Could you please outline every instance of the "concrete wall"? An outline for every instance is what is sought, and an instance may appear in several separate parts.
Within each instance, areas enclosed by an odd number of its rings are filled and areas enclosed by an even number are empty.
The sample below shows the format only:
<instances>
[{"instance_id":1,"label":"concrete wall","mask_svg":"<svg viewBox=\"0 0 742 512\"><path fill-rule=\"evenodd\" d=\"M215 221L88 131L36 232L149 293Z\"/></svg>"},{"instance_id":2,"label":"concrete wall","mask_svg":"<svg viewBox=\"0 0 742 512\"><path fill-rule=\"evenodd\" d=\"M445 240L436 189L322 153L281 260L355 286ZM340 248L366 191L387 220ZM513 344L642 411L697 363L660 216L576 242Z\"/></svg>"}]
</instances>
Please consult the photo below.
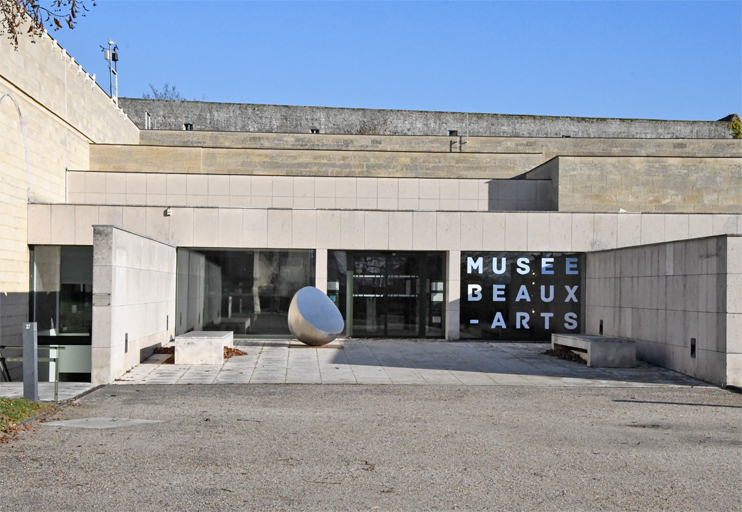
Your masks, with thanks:
<instances>
[{"instance_id":1,"label":"concrete wall","mask_svg":"<svg viewBox=\"0 0 742 512\"><path fill-rule=\"evenodd\" d=\"M90 166L72 170L82 170L124 172L249 175L338 176L376 177L495 178L509 178L522 174L540 164L543 160L541 153L470 153L363 151L268 149L247 149L152 146L97 145L91 148Z\"/></svg>"},{"instance_id":2,"label":"concrete wall","mask_svg":"<svg viewBox=\"0 0 742 512\"><path fill-rule=\"evenodd\" d=\"M55 244L91 245L90 226L106 222L181 247L304 249L324 248L354 250L481 250L587 252L722 234L742 234L742 214L628 214L612 213L391 211L369 210L301 210L257 208L171 207L171 216L163 216L163 207L100 206L59 204L29 205L29 244Z\"/></svg>"},{"instance_id":3,"label":"concrete wall","mask_svg":"<svg viewBox=\"0 0 742 512\"><path fill-rule=\"evenodd\" d=\"M150 355L156 346L166 343L175 332L176 270L176 248L163 243L114 226L95 225L94 230L92 371L92 382L97 385L111 382ZM128 351L124 346L128 334Z\"/></svg>"},{"instance_id":4,"label":"concrete wall","mask_svg":"<svg viewBox=\"0 0 742 512\"><path fill-rule=\"evenodd\" d=\"M88 204L181 206L220 206L359 209L406 210L547 211L557 202L550 199L551 182L538 180L500 180L478 179L316 177L274 176L247 176L82 172L69 171L68 175L69 203Z\"/></svg>"},{"instance_id":5,"label":"concrete wall","mask_svg":"<svg viewBox=\"0 0 742 512\"><path fill-rule=\"evenodd\" d=\"M640 359L720 385L741 386L742 379L742 238L721 236L621 249L587 254L586 305L585 325L588 334L598 334L601 319L604 335L637 339L637 355ZM696 357L691 356L691 337L696 339Z\"/></svg>"},{"instance_id":6,"label":"concrete wall","mask_svg":"<svg viewBox=\"0 0 742 512\"><path fill-rule=\"evenodd\" d=\"M622 209L632 212L696 212L709 213L724 212L737 213L742 212L742 157L714 158L638 157L570 157L560 156L527 173L525 177L536 179L552 179L552 183L558 183L558 193L559 211L618 211Z\"/></svg>"},{"instance_id":7,"label":"concrete wall","mask_svg":"<svg viewBox=\"0 0 742 512\"><path fill-rule=\"evenodd\" d=\"M295 133L310 133L314 129L319 129L321 133L347 134L416 135L446 135L449 130L457 130L460 135L486 136L570 137L689 138L730 138L727 122L641 120L562 117L473 113L438 112L269 105L150 100L121 98L122 106L140 128L144 128L145 111L152 116L153 129L182 130L184 123L192 123L194 130Z\"/></svg>"},{"instance_id":8,"label":"concrete wall","mask_svg":"<svg viewBox=\"0 0 742 512\"><path fill-rule=\"evenodd\" d=\"M138 143L138 129L121 111L110 104L108 97L48 35L32 44L28 38L20 38L18 50L4 40L0 47L0 98L7 94L0 103L0 343L20 344L20 324L28 319L29 264L26 227L27 223L27 201L61 202L65 201L65 168L87 168L89 164L89 142ZM24 123L26 135L24 139L20 118Z\"/></svg>"},{"instance_id":9,"label":"concrete wall","mask_svg":"<svg viewBox=\"0 0 742 512\"><path fill-rule=\"evenodd\" d=\"M329 134L224 132L192 131L142 130L140 134L140 144L150 146L170 146L226 148L323 150L421 152L459 152L459 137L435 136L336 135ZM706 157L742 156L742 143L735 139L656 139L551 137L547 138L523 137L472 137L463 137L462 153L489 153L542 154L545 161L558 155L579 156L683 156Z\"/></svg>"}]
</instances>

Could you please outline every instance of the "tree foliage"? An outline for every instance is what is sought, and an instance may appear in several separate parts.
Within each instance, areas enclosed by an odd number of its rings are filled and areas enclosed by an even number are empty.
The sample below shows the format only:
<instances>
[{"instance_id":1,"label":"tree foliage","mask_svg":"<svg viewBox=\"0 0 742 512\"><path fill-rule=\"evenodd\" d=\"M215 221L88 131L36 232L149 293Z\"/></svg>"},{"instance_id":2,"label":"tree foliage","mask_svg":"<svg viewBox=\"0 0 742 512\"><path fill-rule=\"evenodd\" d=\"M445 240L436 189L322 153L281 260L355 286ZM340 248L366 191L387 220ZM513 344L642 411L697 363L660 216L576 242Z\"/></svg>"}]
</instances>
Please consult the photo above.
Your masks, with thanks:
<instances>
[{"instance_id":1,"label":"tree foliage","mask_svg":"<svg viewBox=\"0 0 742 512\"><path fill-rule=\"evenodd\" d=\"M64 24L70 29L74 29L79 17L83 17L88 10L85 4L86 0L50 0L46 2L42 2L35 0L0 0L0 36L6 36L10 43L17 49L19 38L25 34L32 38L41 36L47 26L51 26L55 31L63 28ZM96 0L88 1L88 4L96 5Z\"/></svg>"},{"instance_id":2,"label":"tree foliage","mask_svg":"<svg viewBox=\"0 0 742 512\"><path fill-rule=\"evenodd\" d=\"M742 121L738 115L735 114L731 116L731 119L728 125L733 138L742 139Z\"/></svg>"},{"instance_id":3,"label":"tree foliage","mask_svg":"<svg viewBox=\"0 0 742 512\"><path fill-rule=\"evenodd\" d=\"M152 92L146 92L141 95L143 99L187 101L180 92L176 90L176 86L172 86L166 82L162 89L158 89L150 83L149 86Z\"/></svg>"}]
</instances>

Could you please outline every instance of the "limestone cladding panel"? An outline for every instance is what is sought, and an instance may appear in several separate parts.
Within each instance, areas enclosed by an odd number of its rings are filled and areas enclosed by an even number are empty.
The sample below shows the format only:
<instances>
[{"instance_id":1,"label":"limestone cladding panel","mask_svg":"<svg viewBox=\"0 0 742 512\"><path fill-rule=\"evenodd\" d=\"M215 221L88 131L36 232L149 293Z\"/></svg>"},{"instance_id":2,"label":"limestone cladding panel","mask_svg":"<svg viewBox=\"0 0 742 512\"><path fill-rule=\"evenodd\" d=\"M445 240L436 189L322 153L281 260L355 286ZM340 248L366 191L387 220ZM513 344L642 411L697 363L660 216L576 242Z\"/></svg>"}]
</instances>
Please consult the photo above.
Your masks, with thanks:
<instances>
[{"instance_id":1,"label":"limestone cladding panel","mask_svg":"<svg viewBox=\"0 0 742 512\"><path fill-rule=\"evenodd\" d=\"M704 238L666 242L587 254L586 303L586 332L597 335L603 322L603 335L635 338L638 342L638 358L685 373L719 385L733 384L742 378L741 370L737 364L739 355L742 351L739 320L742 309L740 271L741 236L708 236ZM692 339L695 343L695 354L691 348Z\"/></svg>"},{"instance_id":2,"label":"limestone cladding panel","mask_svg":"<svg viewBox=\"0 0 742 512\"><path fill-rule=\"evenodd\" d=\"M675 214L609 214L546 212L419 212L366 210L315 210L254 208L171 207L171 216L164 216L164 208L154 207L53 204L32 204L28 206L29 216L28 244L75 244L78 237L84 237L94 219L120 219L125 229L144 234L150 233L160 235L163 241L180 246L203 247L236 247L241 234L242 247L359 249L387 247L391 250L425 250L592 251L605 247L607 239L616 247L633 246L643 231L666 225ZM714 223L714 214L688 214L688 223L699 237L716 235L714 225L728 234L742 234L742 215L723 215L724 222ZM675 240L676 232L667 233L662 229L663 242ZM622 228L640 232L635 237L621 236ZM695 223L696 217L709 218ZM623 219L629 219L624 228Z\"/></svg>"},{"instance_id":3,"label":"limestone cladding panel","mask_svg":"<svg viewBox=\"0 0 742 512\"><path fill-rule=\"evenodd\" d=\"M742 388L742 237L728 237L727 242L727 257L726 266L728 278L726 303L727 303L726 327L727 359L727 384Z\"/></svg>"},{"instance_id":4,"label":"limestone cladding panel","mask_svg":"<svg viewBox=\"0 0 742 512\"><path fill-rule=\"evenodd\" d=\"M541 211L550 209L550 202L542 190L548 190L548 181L540 180L449 179L427 178L384 178L271 176L137 173L123 172L69 171L67 175L71 190L68 202L78 204L100 204L170 206L218 206L296 208L328 208L370 210L419 210L468 211Z\"/></svg>"},{"instance_id":5,"label":"limestone cladding panel","mask_svg":"<svg viewBox=\"0 0 742 512\"><path fill-rule=\"evenodd\" d=\"M111 382L139 362L143 353L151 353L155 346L166 343L174 333L175 319L176 249L172 246L111 226L95 225L93 238L94 256L93 281L93 293L99 295L109 294L108 305L93 305L93 383L104 384Z\"/></svg>"}]
</instances>

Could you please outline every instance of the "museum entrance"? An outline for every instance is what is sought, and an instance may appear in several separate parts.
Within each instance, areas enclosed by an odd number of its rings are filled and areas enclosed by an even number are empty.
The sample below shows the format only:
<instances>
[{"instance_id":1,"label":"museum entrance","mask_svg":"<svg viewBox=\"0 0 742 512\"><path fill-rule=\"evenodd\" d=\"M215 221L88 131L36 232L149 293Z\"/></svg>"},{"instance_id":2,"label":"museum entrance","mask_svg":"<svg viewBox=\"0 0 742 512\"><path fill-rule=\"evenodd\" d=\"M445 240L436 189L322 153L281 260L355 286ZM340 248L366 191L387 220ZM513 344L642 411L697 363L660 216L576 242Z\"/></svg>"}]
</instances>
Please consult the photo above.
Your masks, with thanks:
<instances>
[{"instance_id":1,"label":"museum entrance","mask_svg":"<svg viewBox=\"0 0 742 512\"><path fill-rule=\"evenodd\" d=\"M378 252L356 251L328 251L328 295L339 308L346 323L346 335L354 337L379 338L384 337L439 338L444 336L444 283L445 255L440 252Z\"/></svg>"}]
</instances>

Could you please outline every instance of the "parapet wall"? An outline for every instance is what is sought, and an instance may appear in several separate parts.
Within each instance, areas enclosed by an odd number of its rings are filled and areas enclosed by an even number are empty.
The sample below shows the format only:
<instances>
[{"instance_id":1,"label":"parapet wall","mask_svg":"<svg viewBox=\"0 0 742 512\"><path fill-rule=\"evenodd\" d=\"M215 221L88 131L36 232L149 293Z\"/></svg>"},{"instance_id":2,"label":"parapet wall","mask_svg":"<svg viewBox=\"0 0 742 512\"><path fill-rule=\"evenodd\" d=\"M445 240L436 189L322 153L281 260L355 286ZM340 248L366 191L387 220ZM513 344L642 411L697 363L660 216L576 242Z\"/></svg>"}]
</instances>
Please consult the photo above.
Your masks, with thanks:
<instances>
[{"instance_id":1,"label":"parapet wall","mask_svg":"<svg viewBox=\"0 0 742 512\"><path fill-rule=\"evenodd\" d=\"M342 108L177 101L122 98L120 104L140 129L145 129L145 111L151 116L152 128L159 130L182 130L185 124L191 124L194 130L288 133L311 133L313 129L326 134L370 135L448 135L449 131L456 130L459 135L521 137L604 137L627 138L705 138L722 139L731 137L727 121L680 121L563 117L398 110L385 110Z\"/></svg>"}]
</instances>

